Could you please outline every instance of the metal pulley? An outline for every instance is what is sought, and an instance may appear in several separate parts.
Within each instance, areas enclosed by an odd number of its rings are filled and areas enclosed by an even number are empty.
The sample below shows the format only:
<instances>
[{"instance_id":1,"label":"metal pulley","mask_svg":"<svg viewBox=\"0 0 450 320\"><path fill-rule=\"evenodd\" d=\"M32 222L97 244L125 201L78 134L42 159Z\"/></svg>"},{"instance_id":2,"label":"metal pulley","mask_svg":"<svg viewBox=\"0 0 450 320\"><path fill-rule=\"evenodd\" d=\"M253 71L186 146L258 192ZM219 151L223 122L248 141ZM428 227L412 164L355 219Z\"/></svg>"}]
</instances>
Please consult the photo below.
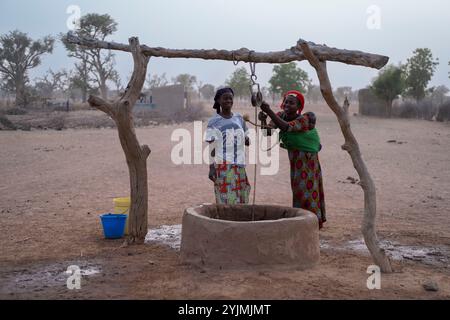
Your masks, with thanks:
<instances>
[{"instance_id":1,"label":"metal pulley","mask_svg":"<svg viewBox=\"0 0 450 320\"><path fill-rule=\"evenodd\" d=\"M259 84L256 84L257 88L257 89L255 92L253 89L254 85L251 86L251 103L253 107L260 107L262 103L263 100L262 93L260 90L260 88Z\"/></svg>"},{"instance_id":2,"label":"metal pulley","mask_svg":"<svg viewBox=\"0 0 450 320\"><path fill-rule=\"evenodd\" d=\"M256 73L256 63L252 62L250 62L251 78L250 76L251 83L250 87L251 97L251 103L253 107L260 107L262 103L263 99L262 92L261 92L259 83L256 82L257 78Z\"/></svg>"}]
</instances>

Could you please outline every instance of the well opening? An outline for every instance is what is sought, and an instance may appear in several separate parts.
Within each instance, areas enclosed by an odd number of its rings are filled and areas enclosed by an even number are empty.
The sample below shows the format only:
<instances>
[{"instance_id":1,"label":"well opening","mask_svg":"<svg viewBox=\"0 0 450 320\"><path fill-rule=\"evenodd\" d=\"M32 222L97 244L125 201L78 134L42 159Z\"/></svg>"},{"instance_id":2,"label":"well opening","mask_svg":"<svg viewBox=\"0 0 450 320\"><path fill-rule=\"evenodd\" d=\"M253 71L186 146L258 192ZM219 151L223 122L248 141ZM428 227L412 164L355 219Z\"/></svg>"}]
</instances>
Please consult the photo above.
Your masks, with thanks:
<instances>
[{"instance_id":1,"label":"well opening","mask_svg":"<svg viewBox=\"0 0 450 320\"><path fill-rule=\"evenodd\" d=\"M207 205L199 208L196 211L199 215L213 219L231 221L242 222L263 221L284 219L298 217L303 214L295 208L289 208L277 206L263 205Z\"/></svg>"}]
</instances>

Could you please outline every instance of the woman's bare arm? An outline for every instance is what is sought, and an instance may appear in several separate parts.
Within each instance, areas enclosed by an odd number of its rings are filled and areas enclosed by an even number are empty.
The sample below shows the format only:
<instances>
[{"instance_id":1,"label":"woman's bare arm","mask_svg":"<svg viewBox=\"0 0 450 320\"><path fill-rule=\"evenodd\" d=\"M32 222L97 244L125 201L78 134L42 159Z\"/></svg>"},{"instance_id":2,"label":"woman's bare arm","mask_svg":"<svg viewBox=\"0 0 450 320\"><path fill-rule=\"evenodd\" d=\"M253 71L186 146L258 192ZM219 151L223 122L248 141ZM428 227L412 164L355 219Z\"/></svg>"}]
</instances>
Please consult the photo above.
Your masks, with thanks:
<instances>
[{"instance_id":1,"label":"woman's bare arm","mask_svg":"<svg viewBox=\"0 0 450 320\"><path fill-rule=\"evenodd\" d=\"M261 106L261 110L265 112L272 120L275 125L283 132L285 132L287 131L289 127L289 123L280 118L270 107L270 105L265 102L263 102Z\"/></svg>"}]
</instances>

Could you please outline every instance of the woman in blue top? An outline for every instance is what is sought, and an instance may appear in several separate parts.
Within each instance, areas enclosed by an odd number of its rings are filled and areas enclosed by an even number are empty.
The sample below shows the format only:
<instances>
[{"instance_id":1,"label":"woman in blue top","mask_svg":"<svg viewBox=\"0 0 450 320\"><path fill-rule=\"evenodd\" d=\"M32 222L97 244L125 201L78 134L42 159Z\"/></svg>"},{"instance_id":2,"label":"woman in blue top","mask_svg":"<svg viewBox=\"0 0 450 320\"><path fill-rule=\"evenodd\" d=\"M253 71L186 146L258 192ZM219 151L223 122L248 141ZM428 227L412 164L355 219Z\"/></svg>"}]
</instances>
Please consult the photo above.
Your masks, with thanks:
<instances>
[{"instance_id":1,"label":"woman in blue top","mask_svg":"<svg viewBox=\"0 0 450 320\"><path fill-rule=\"evenodd\" d=\"M230 88L224 88L217 91L214 100L215 102L213 108L216 109L217 114L209 119L206 134L206 142L214 144L214 148L211 154L214 158L214 162L210 164L209 179L214 182L214 190L217 204L246 204L249 202L250 186L245 169L245 146L249 146L248 130L242 116L238 113L233 113L231 110L233 105L234 91Z\"/></svg>"}]
</instances>

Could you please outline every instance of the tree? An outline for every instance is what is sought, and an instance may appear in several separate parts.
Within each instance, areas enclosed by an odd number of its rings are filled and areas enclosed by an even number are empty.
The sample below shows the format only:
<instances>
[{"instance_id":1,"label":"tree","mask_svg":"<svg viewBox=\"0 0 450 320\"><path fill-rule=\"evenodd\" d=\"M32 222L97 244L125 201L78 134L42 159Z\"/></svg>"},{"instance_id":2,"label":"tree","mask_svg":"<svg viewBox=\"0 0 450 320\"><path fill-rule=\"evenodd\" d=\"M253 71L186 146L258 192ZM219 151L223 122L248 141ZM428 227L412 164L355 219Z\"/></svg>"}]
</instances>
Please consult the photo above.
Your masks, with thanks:
<instances>
[{"instance_id":1,"label":"tree","mask_svg":"<svg viewBox=\"0 0 450 320\"><path fill-rule=\"evenodd\" d=\"M164 73L160 76L156 74L150 75L149 74L146 80L147 85L149 89L161 87L165 86L168 84L168 80L166 78L166 73Z\"/></svg>"},{"instance_id":2,"label":"tree","mask_svg":"<svg viewBox=\"0 0 450 320\"><path fill-rule=\"evenodd\" d=\"M298 68L295 62L291 62L285 64L275 65L273 69L273 75L269 82L273 93L282 94L290 90L298 90L305 93L311 81L308 76L307 72L303 71L302 69Z\"/></svg>"},{"instance_id":3,"label":"tree","mask_svg":"<svg viewBox=\"0 0 450 320\"><path fill-rule=\"evenodd\" d=\"M181 84L184 85L186 91L188 92L192 92L194 89L194 85L197 81L196 77L192 75L188 74L179 74L178 76L172 79L173 83L177 84Z\"/></svg>"},{"instance_id":4,"label":"tree","mask_svg":"<svg viewBox=\"0 0 450 320\"><path fill-rule=\"evenodd\" d=\"M92 75L92 67L87 61L87 57L84 58L74 65L75 67L70 76L70 84L71 90L78 89L81 91L81 98L83 103L87 103L87 97L88 93L94 89L95 85L94 83L95 81ZM84 55L87 56L87 54Z\"/></svg>"},{"instance_id":5,"label":"tree","mask_svg":"<svg viewBox=\"0 0 450 320\"><path fill-rule=\"evenodd\" d=\"M251 83L250 76L245 67L242 67L237 69L233 72L228 80L226 80L225 84L233 89L234 92L236 96L241 98L245 96L250 96L250 87Z\"/></svg>"},{"instance_id":6,"label":"tree","mask_svg":"<svg viewBox=\"0 0 450 320\"><path fill-rule=\"evenodd\" d=\"M25 106L27 102L26 99L26 86L29 81L28 75L28 71L40 65L42 55L53 52L54 44L54 40L50 35L40 40L34 41L24 33L16 30L0 37L0 73L6 84L5 86L11 91L15 91L16 97L16 106Z\"/></svg>"},{"instance_id":7,"label":"tree","mask_svg":"<svg viewBox=\"0 0 450 320\"><path fill-rule=\"evenodd\" d=\"M392 113L392 103L395 98L399 95L403 93L405 89L405 82L404 75L402 69L404 68L391 65L386 67L380 72L378 76L373 82L371 89L375 94L377 96L385 102L385 112L386 116L391 117Z\"/></svg>"},{"instance_id":8,"label":"tree","mask_svg":"<svg viewBox=\"0 0 450 320\"><path fill-rule=\"evenodd\" d=\"M38 78L35 84L35 88L38 92L41 97L46 98L53 98L55 91L66 92L69 88L69 76L66 70L62 70L57 72L52 71L54 70L49 69L43 78Z\"/></svg>"},{"instance_id":9,"label":"tree","mask_svg":"<svg viewBox=\"0 0 450 320\"><path fill-rule=\"evenodd\" d=\"M88 86L86 73L87 69L92 79L99 87L102 98L106 99L108 90L107 85L107 81L112 79L115 73L114 66L115 65L114 54L109 50L104 54L100 49L94 48L89 49L74 45L68 42L66 36L62 36L61 40L65 46L68 52L68 56L79 59L81 62L78 69L82 71L78 73L78 80L86 81L82 86L82 90L87 91ZM103 41L112 34L117 31L117 22L107 14L102 15L96 14L88 14L80 18L80 28L74 31L75 36L95 39Z\"/></svg>"},{"instance_id":10,"label":"tree","mask_svg":"<svg viewBox=\"0 0 450 320\"><path fill-rule=\"evenodd\" d=\"M0 89L9 94L15 94L16 91L14 81L11 79L6 78L8 77L2 77L4 76L0 77Z\"/></svg>"},{"instance_id":11,"label":"tree","mask_svg":"<svg viewBox=\"0 0 450 320\"><path fill-rule=\"evenodd\" d=\"M120 95L120 91L123 89L122 82L121 78L119 74L115 69L114 71L111 75L111 81L115 86L116 91L117 95Z\"/></svg>"},{"instance_id":12,"label":"tree","mask_svg":"<svg viewBox=\"0 0 450 320\"><path fill-rule=\"evenodd\" d=\"M213 85L209 84L205 84L199 88L199 91L204 99L210 100L214 98L215 92L215 88Z\"/></svg>"},{"instance_id":13,"label":"tree","mask_svg":"<svg viewBox=\"0 0 450 320\"><path fill-rule=\"evenodd\" d=\"M6 84L4 80L0 77L0 96L2 96L2 97L6 95L7 94L7 90L5 90Z\"/></svg>"},{"instance_id":14,"label":"tree","mask_svg":"<svg viewBox=\"0 0 450 320\"><path fill-rule=\"evenodd\" d=\"M413 52L413 56L407 60L407 64L404 66L404 70L406 78L407 93L418 101L424 98L426 93L426 89L428 84L432 77L438 64L438 59L434 60L431 50L427 48L418 48Z\"/></svg>"},{"instance_id":15,"label":"tree","mask_svg":"<svg viewBox=\"0 0 450 320\"><path fill-rule=\"evenodd\" d=\"M198 81L195 83L197 91L198 99L202 99L201 98L200 88L203 87L203 83L202 81Z\"/></svg>"}]
</instances>

